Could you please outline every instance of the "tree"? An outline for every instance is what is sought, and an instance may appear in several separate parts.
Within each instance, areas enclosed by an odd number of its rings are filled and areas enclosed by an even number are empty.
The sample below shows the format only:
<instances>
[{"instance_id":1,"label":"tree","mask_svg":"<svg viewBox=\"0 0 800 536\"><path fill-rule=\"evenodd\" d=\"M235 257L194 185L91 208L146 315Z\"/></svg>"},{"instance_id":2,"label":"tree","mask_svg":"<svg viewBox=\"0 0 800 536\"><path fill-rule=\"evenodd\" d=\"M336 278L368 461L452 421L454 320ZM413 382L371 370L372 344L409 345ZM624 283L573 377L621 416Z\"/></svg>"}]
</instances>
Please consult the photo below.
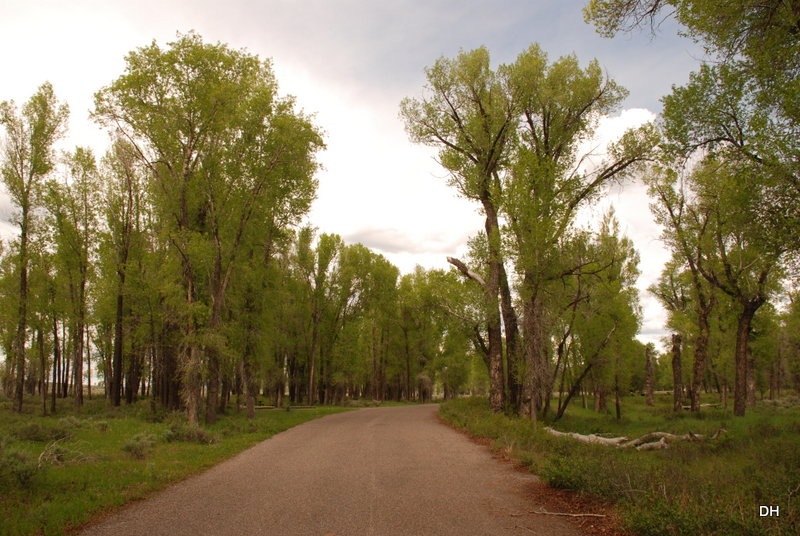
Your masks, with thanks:
<instances>
[{"instance_id":1,"label":"tree","mask_svg":"<svg viewBox=\"0 0 800 536\"><path fill-rule=\"evenodd\" d=\"M16 383L13 410L20 412L22 407L25 373L25 346L28 321L28 291L29 243L35 230L36 217L35 212L41 201L41 189L44 181L54 166L53 146L63 133L68 114L67 106L57 102L52 86L45 82L19 112L13 101L0 103L0 121L6 132L2 163L2 178L12 200L20 212L13 218L20 230L17 252L17 265L19 279L17 325L10 356L15 365Z\"/></svg>"},{"instance_id":2,"label":"tree","mask_svg":"<svg viewBox=\"0 0 800 536\"><path fill-rule=\"evenodd\" d=\"M451 183L462 196L480 202L485 218L484 228L488 246L487 268L488 276L483 285L488 342L488 358L490 369L490 406L494 412L502 411L504 404L504 376L502 354L502 332L500 307L503 305L507 328L516 325L510 306L511 302L507 281L503 284L504 275L499 220L499 209L501 201L500 174L504 163L508 156L509 144L515 133L517 115L515 105L504 79L491 69L488 49L481 48L468 52L461 51L455 59L440 58L426 72L428 82L425 97L418 99L404 99L401 103L401 113L412 141L438 147L440 163L451 173ZM510 346L516 347L515 331L507 329L506 335L513 337ZM505 296L500 299L501 289Z\"/></svg>"},{"instance_id":3,"label":"tree","mask_svg":"<svg viewBox=\"0 0 800 536\"><path fill-rule=\"evenodd\" d=\"M781 240L796 252L800 247L800 205L796 202L800 195L800 143L800 42L797 38L800 16L796 3L779 0L757 1L745 0L592 0L584 10L587 21L593 22L600 33L610 37L621 31L627 32L649 21L653 25L664 10L669 10L684 27L687 34L703 45L714 60L692 75L688 85L676 88L664 100L664 125L673 148L688 154L700 149L713 151L719 148L734 151L745 160L764 168L765 187L769 189L769 201L761 205L760 218L770 222L773 229L773 240Z\"/></svg>"},{"instance_id":4,"label":"tree","mask_svg":"<svg viewBox=\"0 0 800 536\"><path fill-rule=\"evenodd\" d=\"M155 43L128 54L126 73L96 95L95 118L131 142L149 174L158 224L177 260L176 279L181 283L181 296L175 298L183 336L181 356L187 410L192 424L198 423L203 368L208 371L206 421L212 424L216 418L220 385L220 356L225 344L220 336L226 292L238 262L247 249L244 244L256 228L254 216L272 210L286 216L277 222L291 221L308 209L316 185L312 178L317 166L313 154L323 146L319 134L308 120L294 110L294 100L277 97L277 85L269 63L241 51L233 51L221 44L208 45L196 34L182 35L164 51Z\"/></svg>"},{"instance_id":5,"label":"tree","mask_svg":"<svg viewBox=\"0 0 800 536\"><path fill-rule=\"evenodd\" d=\"M761 168L749 169L740 163L708 158L692 176L701 206L707 207L711 214L711 234L715 248L707 257L701 268L704 277L716 287L733 299L740 306L736 334L734 401L734 414L743 417L747 403L749 347L753 318L760 307L764 305L774 291L780 276L785 250L764 235L771 231L757 224L757 217L761 200L760 187L763 183L758 172Z\"/></svg>"},{"instance_id":6,"label":"tree","mask_svg":"<svg viewBox=\"0 0 800 536\"><path fill-rule=\"evenodd\" d=\"M631 344L639 328L638 295L634 286L638 275L638 256L629 238L620 235L619 227L612 211L603 218L599 232L593 238L586 233L576 234L570 249L564 248L567 259L582 268L576 273L563 276L562 288L569 289L559 298L553 291L558 286L552 285L549 289L551 298L555 303L550 306L553 315L559 315L555 323L563 334L556 345L556 366L545 387L549 393L556 382L560 367L559 401L555 419L563 417L569 403L587 379L591 382L598 411L606 408L606 394L614 393L617 418L621 416L621 396L628 388L632 363L640 353ZM547 399L543 405L545 415L550 403Z\"/></svg>"},{"instance_id":7,"label":"tree","mask_svg":"<svg viewBox=\"0 0 800 536\"><path fill-rule=\"evenodd\" d=\"M585 165L592 154L580 154L580 144L591 137L599 117L614 110L625 96L626 91L604 76L598 63L594 60L583 70L574 56L563 57L551 64L542 50L535 44L520 55L514 64L503 68L511 93L515 96L520 117L520 128L516 137L506 184L503 209L508 219L515 268L522 282L523 324L526 375L522 405L524 415L533 420L549 398L548 326L546 319L544 298L547 285L582 269L581 265L569 266L560 262L559 246L570 230L578 209L597 198L609 181L620 179L637 164L648 157L655 143L653 128L647 127L626 133L609 151L604 160L591 166Z\"/></svg>"},{"instance_id":8,"label":"tree","mask_svg":"<svg viewBox=\"0 0 800 536\"><path fill-rule=\"evenodd\" d=\"M711 234L708 206L701 203L695 204L691 202L692 194L674 171L654 168L653 174L646 179L651 197L656 201L650 206L657 222L664 227L663 239L673 251L675 258L664 273L668 280L662 280L659 285L651 290L671 312L686 314L685 304L679 304L674 283L681 265L688 267L688 276L691 283L691 293L685 296L693 305L697 328L693 338L694 353L693 372L690 390L691 410L695 412L699 411L701 386L706 370L710 329L710 317L716 301L713 289L703 276L705 258L714 246ZM688 340L688 333L683 329L684 338Z\"/></svg>"},{"instance_id":9,"label":"tree","mask_svg":"<svg viewBox=\"0 0 800 536\"><path fill-rule=\"evenodd\" d=\"M93 263L93 252L98 237L97 216L99 182L95 160L91 150L78 148L68 156L69 182L64 184L53 181L48 182L47 207L51 217L57 254L56 261L68 285L70 308L69 314L75 395L74 402L77 408L83 404L83 360L85 345L89 284Z\"/></svg>"}]
</instances>

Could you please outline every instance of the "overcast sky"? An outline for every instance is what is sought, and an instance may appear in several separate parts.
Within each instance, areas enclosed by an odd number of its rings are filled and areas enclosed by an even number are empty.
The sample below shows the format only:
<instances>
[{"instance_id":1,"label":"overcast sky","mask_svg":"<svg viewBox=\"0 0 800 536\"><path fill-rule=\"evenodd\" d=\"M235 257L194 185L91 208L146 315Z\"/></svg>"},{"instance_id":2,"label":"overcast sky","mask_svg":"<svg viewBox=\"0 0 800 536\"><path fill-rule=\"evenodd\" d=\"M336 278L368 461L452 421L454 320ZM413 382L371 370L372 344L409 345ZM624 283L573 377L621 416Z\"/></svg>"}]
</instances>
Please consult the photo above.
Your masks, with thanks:
<instances>
[{"instance_id":1,"label":"overcast sky","mask_svg":"<svg viewBox=\"0 0 800 536\"><path fill-rule=\"evenodd\" d=\"M596 57L610 76L631 92L619 113L602 122L600 135L608 138L653 117L660 111L660 99L675 84L683 84L698 64L701 50L691 42L676 36L675 27L667 20L654 40L648 32L608 40L600 37L582 19L583 0L246 0L73 1L0 0L0 100L25 101L45 79L52 83L58 97L68 102L71 110L69 146L88 145L102 153L107 137L88 118L93 94L123 72L125 54L154 40L163 46L181 32L196 31L208 42L220 41L272 60L282 93L296 96L299 107L312 115L325 133L327 149L321 156L318 197L308 219L323 232L338 232L347 242L361 242L384 255L407 273L417 265L446 268L446 255L464 255L466 239L483 227L476 207L446 186L445 173L435 162L433 150L410 143L397 113L401 98L422 96L424 69L440 57L486 45L495 65L510 62L531 43L538 42L552 59L575 52L582 65ZM614 205L624 233L633 239L642 258L639 284L645 315L640 339L656 342L663 333L664 312L645 290L657 277L667 257L649 211L644 187L632 182L610 192L605 201L583 214L583 221L597 220L608 205ZM9 237L11 206L6 195L0 196L0 233Z\"/></svg>"}]
</instances>

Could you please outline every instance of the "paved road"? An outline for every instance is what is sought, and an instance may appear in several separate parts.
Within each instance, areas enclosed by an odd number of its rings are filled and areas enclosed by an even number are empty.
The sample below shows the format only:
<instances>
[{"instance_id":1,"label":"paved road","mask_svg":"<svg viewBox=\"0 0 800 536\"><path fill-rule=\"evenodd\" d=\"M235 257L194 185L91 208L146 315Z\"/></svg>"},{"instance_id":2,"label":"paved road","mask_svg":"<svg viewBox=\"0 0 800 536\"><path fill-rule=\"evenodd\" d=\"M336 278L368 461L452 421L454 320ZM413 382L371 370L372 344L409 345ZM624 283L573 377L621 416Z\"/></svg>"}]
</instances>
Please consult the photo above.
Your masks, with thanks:
<instances>
[{"instance_id":1,"label":"paved road","mask_svg":"<svg viewBox=\"0 0 800 536\"><path fill-rule=\"evenodd\" d=\"M86 536L311 535L327 536L452 535L578 535L577 530L560 518L522 514L536 507L526 497L536 478L494 459L487 448L474 443L436 420L437 405L366 409L333 415L290 429L201 474L176 485L147 500L133 504L82 533Z\"/></svg>"}]
</instances>

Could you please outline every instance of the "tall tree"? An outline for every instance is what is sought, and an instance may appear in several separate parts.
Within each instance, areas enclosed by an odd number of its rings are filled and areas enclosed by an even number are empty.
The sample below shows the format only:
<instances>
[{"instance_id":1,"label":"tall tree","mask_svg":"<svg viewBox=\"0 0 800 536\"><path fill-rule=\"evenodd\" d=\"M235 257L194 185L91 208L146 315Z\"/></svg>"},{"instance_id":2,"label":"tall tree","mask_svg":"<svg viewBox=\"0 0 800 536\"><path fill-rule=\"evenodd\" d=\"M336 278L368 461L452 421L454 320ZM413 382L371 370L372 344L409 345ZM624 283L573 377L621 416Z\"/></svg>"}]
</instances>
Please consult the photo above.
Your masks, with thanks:
<instances>
[{"instance_id":1,"label":"tall tree","mask_svg":"<svg viewBox=\"0 0 800 536\"><path fill-rule=\"evenodd\" d=\"M57 102L52 86L45 82L18 112L13 101L0 103L0 121L6 132L2 161L2 178L13 202L20 212L13 218L20 230L17 253L17 265L19 279L17 325L11 352L11 359L15 366L16 384L13 409L18 412L22 410L25 374L25 347L28 322L28 292L29 242L35 229L36 209L40 203L42 184L54 165L53 145L63 133L68 115L68 106Z\"/></svg>"},{"instance_id":2,"label":"tall tree","mask_svg":"<svg viewBox=\"0 0 800 536\"><path fill-rule=\"evenodd\" d=\"M795 1L775 0L591 0L585 9L586 19L594 24L601 34L610 37L619 32L628 32L649 22L653 28L666 12L675 16L687 34L705 47L712 60L693 73L688 84L676 88L664 100L664 121L669 138L674 147L688 154L700 149L713 151L722 148L736 152L739 156L764 169L765 187L769 189L769 201L762 204L760 218L770 222L778 239L796 251L800 249L800 165L797 156L800 152L800 46L797 35L800 24L800 11Z\"/></svg>"},{"instance_id":3,"label":"tall tree","mask_svg":"<svg viewBox=\"0 0 800 536\"><path fill-rule=\"evenodd\" d=\"M83 361L89 297L89 279L93 270L93 251L97 241L97 218L99 182L95 160L91 150L78 148L66 158L69 172L67 184L51 181L48 185L48 209L51 215L57 252L56 258L69 287L71 348L73 361L72 369L75 379L75 406L80 407L83 403Z\"/></svg>"},{"instance_id":4,"label":"tall tree","mask_svg":"<svg viewBox=\"0 0 800 536\"><path fill-rule=\"evenodd\" d=\"M480 202L485 218L484 228L488 246L487 268L488 276L483 284L488 341L488 357L491 378L490 405L493 411L498 412L504 408L504 376L502 356L502 334L500 306L510 307L511 300L500 300L501 290L509 288L502 281L504 274L499 219L501 196L500 174L504 163L508 157L509 143L515 134L517 115L515 105L504 80L491 68L488 49L481 48L468 52L462 52L454 59L441 58L426 70L427 81L426 94L422 99L404 99L401 104L401 115L412 140L437 147L441 164L451 173L451 183L464 197ZM506 317L511 320L511 311L506 309ZM508 321L507 328L516 323Z\"/></svg>"},{"instance_id":5,"label":"tall tree","mask_svg":"<svg viewBox=\"0 0 800 536\"><path fill-rule=\"evenodd\" d=\"M198 424L203 369L208 370L206 421L213 424L218 407L220 358L225 342L218 334L222 324L226 292L239 260L245 253L244 243L253 229L254 215L281 206L291 206L301 212L307 210L314 191L315 151L323 146L318 132L303 115L295 111L293 99L277 97L277 85L269 63L242 51L233 51L223 44L205 44L197 34L182 35L164 51L155 42L128 55L126 73L96 95L95 117L131 142L149 172L159 224L178 260L183 305L181 357L186 403L191 424Z\"/></svg>"},{"instance_id":6,"label":"tall tree","mask_svg":"<svg viewBox=\"0 0 800 536\"><path fill-rule=\"evenodd\" d=\"M715 302L715 296L712 288L703 276L705 267L704 263L709 251L714 249L714 243L711 235L709 205L692 203L692 193L688 190L686 182L680 180L677 173L671 170L654 168L653 174L646 179L651 197L656 201L650 206L657 222L663 226L664 230L662 237L675 254L677 265L683 265L687 267L692 290L690 300L693 306L697 328L696 333L693 337L694 357L690 390L691 410L695 412L699 411L701 387L707 365L708 347L711 328L710 319ZM676 301L668 295L674 291L674 285L663 285L655 292L664 304ZM678 267L673 264L667 271L673 271ZM685 311L672 307L672 312ZM675 277L674 273L666 276Z\"/></svg>"},{"instance_id":7,"label":"tall tree","mask_svg":"<svg viewBox=\"0 0 800 536\"><path fill-rule=\"evenodd\" d=\"M785 249L771 239L772 229L758 224L758 214L763 200L761 187L764 181L758 172L764 168L745 166L741 163L709 158L691 175L698 195L698 204L709 209L714 249L700 267L705 278L735 301L739 308L736 335L734 399L734 414L742 417L745 413L747 404L749 347L753 318L760 307L764 305L774 292L782 271Z\"/></svg>"},{"instance_id":8,"label":"tall tree","mask_svg":"<svg viewBox=\"0 0 800 536\"><path fill-rule=\"evenodd\" d=\"M516 270L522 280L523 324L526 375L522 402L523 415L533 419L542 410L549 395L549 332L544 303L545 287L553 281L580 270L582 266L567 266L560 262L559 245L571 228L577 211L598 196L609 181L622 178L635 164L648 157L655 141L652 128L648 127L626 133L609 151L604 160L591 166L584 165L591 154L581 154L581 142L592 137L599 116L615 110L627 92L604 75L598 63L594 60L583 70L574 56L563 57L551 64L539 46L535 44L522 53L512 65L504 67L511 93L515 95L521 120L507 182L503 208L508 218Z\"/></svg>"},{"instance_id":9,"label":"tall tree","mask_svg":"<svg viewBox=\"0 0 800 536\"><path fill-rule=\"evenodd\" d=\"M129 287L130 267L137 254L141 254L143 245L142 230L143 211L147 209L144 198L145 194L145 177L134 147L122 138L116 138L105 160L103 173L105 181L104 215L106 231L104 235L104 242L109 258L106 262L116 281L113 290L107 290L114 295L113 346L113 354L110 371L110 397L113 405L118 406L121 402L123 374L123 361L125 325L125 296L130 294Z\"/></svg>"}]
</instances>

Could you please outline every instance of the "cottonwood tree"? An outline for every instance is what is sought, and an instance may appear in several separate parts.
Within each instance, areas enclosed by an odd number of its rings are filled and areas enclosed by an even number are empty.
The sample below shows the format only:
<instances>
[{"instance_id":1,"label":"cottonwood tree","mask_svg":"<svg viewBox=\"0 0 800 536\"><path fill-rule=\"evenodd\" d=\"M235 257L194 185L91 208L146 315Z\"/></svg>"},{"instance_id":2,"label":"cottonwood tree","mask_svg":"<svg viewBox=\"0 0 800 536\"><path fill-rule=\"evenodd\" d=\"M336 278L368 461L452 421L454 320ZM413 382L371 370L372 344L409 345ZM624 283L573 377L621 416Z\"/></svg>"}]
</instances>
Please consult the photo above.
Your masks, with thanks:
<instances>
[{"instance_id":1,"label":"cottonwood tree","mask_svg":"<svg viewBox=\"0 0 800 536\"><path fill-rule=\"evenodd\" d=\"M590 166L585 165L592 155L581 153L581 143L591 138L600 116L614 111L626 94L625 90L604 76L598 63L594 60L584 70L574 56L563 57L549 65L547 55L535 44L520 55L514 63L503 68L516 101L520 120L505 189L503 210L508 219L515 268L521 280L520 292L523 305L523 332L525 343L525 372L522 413L533 420L549 398L548 381L550 375L548 331L544 301L545 287L552 282L580 270L581 266L566 266L559 260L559 244L571 228L578 209L598 198L609 181L622 179L638 163L649 157L656 141L653 129L648 126L627 133L614 145L608 148L606 157Z\"/></svg>"},{"instance_id":2,"label":"cottonwood tree","mask_svg":"<svg viewBox=\"0 0 800 536\"><path fill-rule=\"evenodd\" d=\"M707 257L701 268L704 277L716 287L732 298L739 308L736 332L734 401L734 414L741 417L745 414L747 403L748 381L748 360L750 356L749 347L753 319L758 309L764 305L775 291L780 280L785 250L766 236L772 231L757 224L762 198L761 187L764 182L756 169L734 162L709 158L691 175L698 197L698 202L710 211L711 234L715 248Z\"/></svg>"},{"instance_id":3,"label":"cottonwood tree","mask_svg":"<svg viewBox=\"0 0 800 536\"><path fill-rule=\"evenodd\" d=\"M605 411L607 394L614 393L617 418L621 413L621 395L628 390L633 362L641 354L633 341L640 325L638 295L634 285L639 273L638 264L639 259L630 239L621 235L612 211L604 217L596 237L581 232L570 245L573 255L572 259L582 269L574 274L565 275L561 285L566 292L555 294L553 288L548 289L550 298L559 305L548 307L557 318L553 324L559 328L556 347L556 365L544 388L550 393L560 375L558 406L555 417L556 421L563 416L571 400L585 383L589 383L594 394L596 411ZM549 401L545 401L543 415L549 408Z\"/></svg>"},{"instance_id":4,"label":"cottonwood tree","mask_svg":"<svg viewBox=\"0 0 800 536\"><path fill-rule=\"evenodd\" d=\"M675 257L664 276L674 281L663 280L654 290L659 299L674 313L680 312L687 314L678 306L674 282L681 265L688 267L687 275L691 283L691 290L689 300L692 305L697 329L689 336L688 331L682 330L685 340L691 340L694 355L690 391L691 411L700 411L700 393L707 366L709 338L711 332L710 319L716 300L713 288L703 276L704 266L709 251L714 249L709 209L708 205L693 203L691 192L675 171L662 168L654 167L651 175L645 179L653 202L651 208L656 220L664 229L662 236Z\"/></svg>"},{"instance_id":5,"label":"cottonwood tree","mask_svg":"<svg viewBox=\"0 0 800 536\"><path fill-rule=\"evenodd\" d=\"M487 331L487 344L491 383L489 399L492 410L499 413L504 407L504 377L502 349L501 305L506 326L507 345L512 356L516 350L515 315L511 309L511 301L503 263L499 219L502 192L500 178L516 128L517 114L514 102L504 79L491 69L488 49L480 48L469 52L462 51L455 59L440 58L426 72L427 81L425 96L419 99L404 99L401 104L401 113L412 141L438 147L440 163L451 173L450 181L460 194L481 204L485 220L484 226L488 247L486 279L480 282L484 294Z\"/></svg>"},{"instance_id":6,"label":"cottonwood tree","mask_svg":"<svg viewBox=\"0 0 800 536\"><path fill-rule=\"evenodd\" d=\"M16 248L16 261L18 276L18 308L16 318L16 330L9 355L14 366L15 384L13 409L19 413L22 409L25 375L25 351L28 323L28 294L29 244L36 229L36 211L41 205L42 186L55 164L53 145L63 135L68 115L68 106L58 103L51 85L45 82L19 111L13 101L0 103L0 122L5 130L2 160L2 179L14 205L18 210L12 221L19 227L20 233Z\"/></svg>"},{"instance_id":7,"label":"cottonwood tree","mask_svg":"<svg viewBox=\"0 0 800 536\"><path fill-rule=\"evenodd\" d=\"M155 43L132 52L127 58L126 73L96 95L95 118L131 142L148 170L159 228L167 238L173 255L178 259L176 276L180 282L184 313L180 321L183 339L180 358L187 409L191 424L198 424L203 369L207 370L206 423L215 422L220 388L220 356L225 344L219 333L223 318L225 296L256 215L295 195L305 199L314 194L315 152L323 145L319 135L307 118L295 111L293 99L277 97L277 85L269 63L242 51L234 51L221 44L205 44L196 33L181 36L164 51ZM298 210L307 210L307 205L298 203Z\"/></svg>"},{"instance_id":8,"label":"cottonwood tree","mask_svg":"<svg viewBox=\"0 0 800 536\"><path fill-rule=\"evenodd\" d=\"M722 149L733 151L741 158L763 169L762 178L768 178L769 199L760 206L760 219L768 221L774 230L772 239L781 241L794 251L800 250L800 203L800 165L797 156L800 151L800 42L797 38L800 16L796 3L779 0L756 2L748 0L592 0L585 9L585 17L606 37L638 28L647 23L654 25L663 17L673 15L691 37L704 46L712 60L693 73L688 84L675 88L664 100L664 122L670 143L685 154Z\"/></svg>"},{"instance_id":9,"label":"cottonwood tree","mask_svg":"<svg viewBox=\"0 0 800 536\"><path fill-rule=\"evenodd\" d=\"M98 241L98 205L99 179L95 159L91 151L83 148L78 148L67 156L68 174L63 182L53 180L48 182L47 207L56 249L55 259L60 273L67 285L70 307L69 313L70 347L72 354L72 371L74 378L74 405L79 408L83 403L83 364L89 300L89 280L93 272L94 249Z\"/></svg>"}]
</instances>

